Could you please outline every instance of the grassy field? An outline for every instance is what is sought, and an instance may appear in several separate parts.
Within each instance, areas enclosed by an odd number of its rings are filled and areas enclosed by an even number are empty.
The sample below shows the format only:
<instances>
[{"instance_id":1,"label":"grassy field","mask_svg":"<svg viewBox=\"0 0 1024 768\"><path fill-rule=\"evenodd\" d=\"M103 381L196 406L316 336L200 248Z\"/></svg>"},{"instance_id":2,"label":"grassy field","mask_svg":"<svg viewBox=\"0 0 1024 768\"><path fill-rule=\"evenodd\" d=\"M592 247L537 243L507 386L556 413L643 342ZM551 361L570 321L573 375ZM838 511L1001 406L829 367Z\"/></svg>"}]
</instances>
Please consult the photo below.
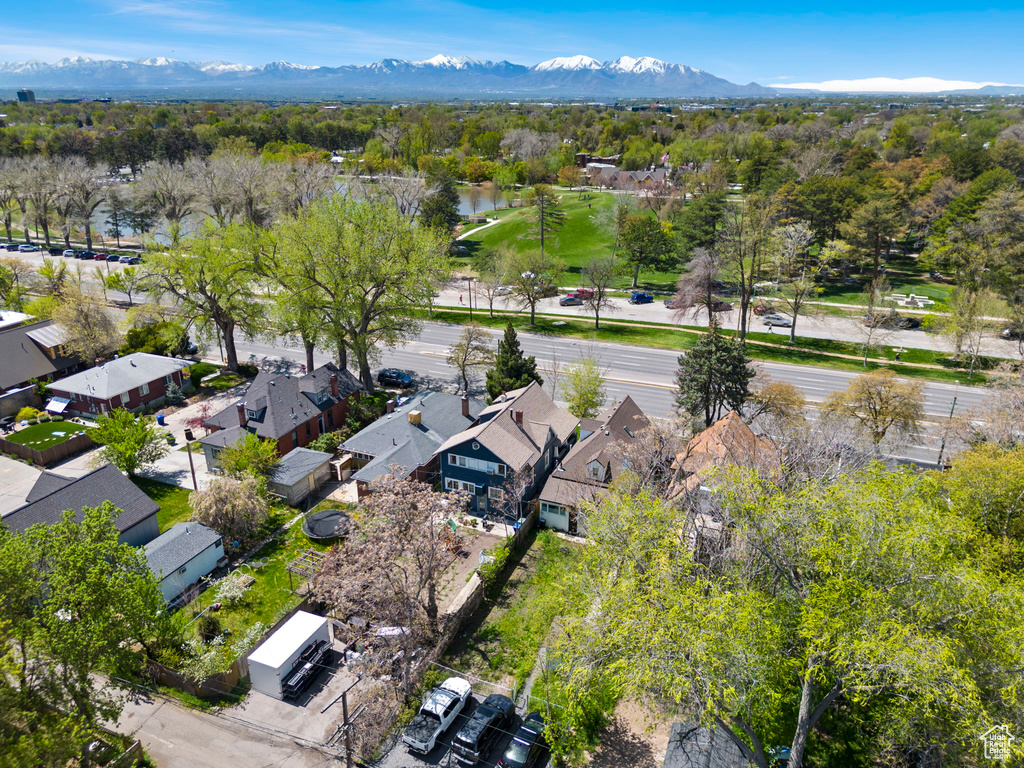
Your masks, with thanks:
<instances>
[{"instance_id":1,"label":"grassy field","mask_svg":"<svg viewBox=\"0 0 1024 768\"><path fill-rule=\"evenodd\" d=\"M614 213L615 195L608 192L584 192L582 201L578 192L566 192L559 190L566 221L558 233L545 237L545 250L563 260L567 267L559 284L569 287L579 285L581 268L593 257L611 255L614 244ZM458 260L466 260L476 254L490 250L505 242L520 253L539 249L539 240L536 235L536 225L528 220L536 211L532 206L485 212L488 217L499 218L502 222L470 234L458 243L468 248L468 254ZM678 275L674 272L640 272L640 282L643 287L661 290L672 290ZM630 277L622 276L617 287L626 288L630 283Z\"/></svg>"},{"instance_id":2,"label":"grassy field","mask_svg":"<svg viewBox=\"0 0 1024 768\"><path fill-rule=\"evenodd\" d=\"M510 321L517 330L538 334L623 343L681 351L691 348L698 338L697 331L704 332L705 328L654 324L636 325L622 325L604 321L601 329L595 330L592 322L557 316L537 316L536 325L530 327L528 314L497 314L492 319L484 312L475 312L473 321L489 327L502 328ZM859 361L864 349L861 345L850 342L798 337L792 348L788 348L787 335L756 332L747 334L747 352L751 358L861 372L876 369L883 364L870 360L866 368ZM953 368L945 369L922 368L903 364L887 363L886 367L901 375L938 381L964 380L966 374ZM904 349L900 362L944 366L950 363L941 353L928 350ZM468 323L468 313L454 310L435 310L429 319L460 324ZM895 348L888 346L873 346L869 358L893 360ZM976 372L971 384L982 384L985 380L984 374ZM735 331L723 328L723 335L734 335ZM835 355L850 355L859 359L851 360ZM977 365L982 370L988 362Z\"/></svg>"},{"instance_id":3,"label":"grassy field","mask_svg":"<svg viewBox=\"0 0 1024 768\"><path fill-rule=\"evenodd\" d=\"M191 516L191 510L188 501L191 491L181 487L143 478L135 478L134 483L148 496L160 506L160 510L157 515L160 531L164 532L177 523L189 520Z\"/></svg>"},{"instance_id":4,"label":"grassy field","mask_svg":"<svg viewBox=\"0 0 1024 768\"><path fill-rule=\"evenodd\" d=\"M536 664L538 651L556 618L566 610L561 584L564 576L573 568L579 555L576 547L546 531L540 531L516 565L508 571L507 581L494 584L489 590L484 609L467 629L465 635L454 643L446 656L445 665L497 682L514 680L520 690Z\"/></svg>"},{"instance_id":5,"label":"grassy field","mask_svg":"<svg viewBox=\"0 0 1024 768\"><path fill-rule=\"evenodd\" d=\"M247 590L244 600L233 606L225 606L216 614L223 628L229 630L232 635L240 635L258 621L269 626L302 600L300 594L290 591L287 565L306 550L326 551L327 547L312 542L302 533L301 522L296 522L285 532L266 544L238 569L255 577L255 583ZM191 615L196 615L216 600L216 588L210 588L184 610ZM300 578L292 574L292 584L296 590L300 585Z\"/></svg>"},{"instance_id":6,"label":"grassy field","mask_svg":"<svg viewBox=\"0 0 1024 768\"><path fill-rule=\"evenodd\" d=\"M82 425L63 421L45 422L26 427L5 437L9 441L34 448L41 451L66 441L75 433L82 430Z\"/></svg>"}]
</instances>

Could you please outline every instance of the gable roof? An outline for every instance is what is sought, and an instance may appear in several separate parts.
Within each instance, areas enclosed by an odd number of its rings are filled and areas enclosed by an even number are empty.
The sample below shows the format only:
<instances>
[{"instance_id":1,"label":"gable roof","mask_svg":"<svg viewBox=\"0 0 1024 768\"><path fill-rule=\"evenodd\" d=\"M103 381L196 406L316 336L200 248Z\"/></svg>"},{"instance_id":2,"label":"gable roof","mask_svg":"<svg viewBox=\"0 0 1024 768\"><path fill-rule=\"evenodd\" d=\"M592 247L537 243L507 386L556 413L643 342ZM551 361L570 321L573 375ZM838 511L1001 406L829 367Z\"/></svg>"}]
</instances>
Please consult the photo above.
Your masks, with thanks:
<instances>
[{"instance_id":1,"label":"gable roof","mask_svg":"<svg viewBox=\"0 0 1024 768\"><path fill-rule=\"evenodd\" d=\"M375 458L354 474L355 479L367 482L389 473L392 464L403 466L410 472L429 461L441 444L472 425L486 406L480 398L468 398L469 416L462 416L462 396L427 390L416 394L396 406L393 413L385 414L343 443L342 447L348 451L367 454ZM409 414L414 411L420 412L420 424L411 424Z\"/></svg>"},{"instance_id":2,"label":"gable roof","mask_svg":"<svg viewBox=\"0 0 1024 768\"><path fill-rule=\"evenodd\" d=\"M606 410L595 419L585 419L581 424L581 438L569 451L549 477L539 497L542 500L569 506L577 504L581 499L601 493L622 471L621 444L632 441L639 432L650 425L650 420L630 397L626 396L622 401ZM601 467L601 479L594 479L587 470L594 461Z\"/></svg>"},{"instance_id":3,"label":"gable roof","mask_svg":"<svg viewBox=\"0 0 1024 768\"><path fill-rule=\"evenodd\" d=\"M678 455L673 463L673 470L681 476L682 483L674 483L674 491L691 490L703 483L702 474L712 467L731 464L748 467L753 466L767 457L776 456L775 446L769 441L756 435L735 411L731 411L690 440L685 450Z\"/></svg>"},{"instance_id":4,"label":"gable roof","mask_svg":"<svg viewBox=\"0 0 1024 768\"><path fill-rule=\"evenodd\" d=\"M555 404L539 384L532 382L528 386L502 395L480 413L478 424L452 437L439 447L435 453L440 453L472 440L478 442L515 470L535 463L552 436L558 443L564 443L580 423L576 417ZM516 421L515 415L520 410L523 414L522 424Z\"/></svg>"},{"instance_id":5,"label":"gable roof","mask_svg":"<svg viewBox=\"0 0 1024 768\"><path fill-rule=\"evenodd\" d=\"M195 522L179 522L152 541L145 545L145 553L148 566L159 579L172 574L191 560L221 540L221 535L203 524Z\"/></svg>"},{"instance_id":6,"label":"gable roof","mask_svg":"<svg viewBox=\"0 0 1024 768\"><path fill-rule=\"evenodd\" d=\"M246 428L260 437L279 440L301 425L362 389L362 384L347 370L342 370L332 363L328 363L303 376L261 372L252 382L243 397L206 420L205 425L222 429L239 426L237 404L244 404L246 408L257 412L257 418L247 418ZM338 375L339 397L330 396L330 380L332 375ZM317 403L315 394L325 390L329 393L323 403Z\"/></svg>"},{"instance_id":7,"label":"gable roof","mask_svg":"<svg viewBox=\"0 0 1024 768\"><path fill-rule=\"evenodd\" d=\"M73 355L51 359L42 348L50 345L40 343L35 337L45 332L54 335L62 334L62 330L49 319L33 323L0 330L0 360L4 361L0 368L0 390L15 386L32 378L45 378L78 363L79 359Z\"/></svg>"},{"instance_id":8,"label":"gable roof","mask_svg":"<svg viewBox=\"0 0 1024 768\"><path fill-rule=\"evenodd\" d=\"M300 447L292 450L279 460L273 467L268 477L269 482L285 486L291 486L303 479L320 467L331 460L332 454Z\"/></svg>"},{"instance_id":9,"label":"gable roof","mask_svg":"<svg viewBox=\"0 0 1024 768\"><path fill-rule=\"evenodd\" d=\"M110 463L79 478L67 478L46 472L42 474L29 495L32 501L4 516L1 521L12 531L20 532L35 524L53 524L59 522L64 511L73 510L77 521L84 519L83 507L98 507L108 500L122 512L114 518L114 523L119 532L124 532L156 513L161 507L144 493L125 475Z\"/></svg>"},{"instance_id":10,"label":"gable roof","mask_svg":"<svg viewBox=\"0 0 1024 768\"><path fill-rule=\"evenodd\" d=\"M133 353L123 357L119 357L95 367L52 382L48 387L53 390L72 393L107 400L190 366L193 361L144 353Z\"/></svg>"}]
</instances>

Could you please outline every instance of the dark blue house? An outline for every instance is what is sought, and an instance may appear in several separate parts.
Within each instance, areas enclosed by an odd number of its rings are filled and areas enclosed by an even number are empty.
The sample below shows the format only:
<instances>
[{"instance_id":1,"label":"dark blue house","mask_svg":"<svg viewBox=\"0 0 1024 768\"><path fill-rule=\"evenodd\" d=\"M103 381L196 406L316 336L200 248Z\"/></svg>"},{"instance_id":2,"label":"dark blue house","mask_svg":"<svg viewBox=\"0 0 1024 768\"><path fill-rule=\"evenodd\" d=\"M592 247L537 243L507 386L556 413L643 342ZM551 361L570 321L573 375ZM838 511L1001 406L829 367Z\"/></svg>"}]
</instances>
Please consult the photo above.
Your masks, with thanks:
<instances>
[{"instance_id":1,"label":"dark blue house","mask_svg":"<svg viewBox=\"0 0 1024 768\"><path fill-rule=\"evenodd\" d=\"M440 459L441 479L445 490L460 490L469 495L469 507L474 513L484 514L493 509L507 511L504 502L510 492L522 501L531 498L575 440L579 420L567 411L557 406L538 384L532 383L526 387L502 395L480 413L474 425L448 439L436 452Z\"/></svg>"}]
</instances>

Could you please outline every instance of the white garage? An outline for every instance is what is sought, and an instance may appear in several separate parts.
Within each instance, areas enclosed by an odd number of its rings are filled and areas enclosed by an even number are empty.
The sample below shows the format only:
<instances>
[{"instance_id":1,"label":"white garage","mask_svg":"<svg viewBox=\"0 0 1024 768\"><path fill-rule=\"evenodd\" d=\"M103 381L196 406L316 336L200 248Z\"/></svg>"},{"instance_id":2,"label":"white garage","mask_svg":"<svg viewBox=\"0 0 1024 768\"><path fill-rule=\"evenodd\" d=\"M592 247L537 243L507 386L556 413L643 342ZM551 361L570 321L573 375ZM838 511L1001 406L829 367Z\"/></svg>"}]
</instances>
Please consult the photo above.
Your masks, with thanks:
<instances>
[{"instance_id":1,"label":"white garage","mask_svg":"<svg viewBox=\"0 0 1024 768\"><path fill-rule=\"evenodd\" d=\"M250 678L253 689L278 699L294 698L316 677L330 657L332 642L331 630L327 618L299 610L272 635L263 642L248 658Z\"/></svg>"}]
</instances>

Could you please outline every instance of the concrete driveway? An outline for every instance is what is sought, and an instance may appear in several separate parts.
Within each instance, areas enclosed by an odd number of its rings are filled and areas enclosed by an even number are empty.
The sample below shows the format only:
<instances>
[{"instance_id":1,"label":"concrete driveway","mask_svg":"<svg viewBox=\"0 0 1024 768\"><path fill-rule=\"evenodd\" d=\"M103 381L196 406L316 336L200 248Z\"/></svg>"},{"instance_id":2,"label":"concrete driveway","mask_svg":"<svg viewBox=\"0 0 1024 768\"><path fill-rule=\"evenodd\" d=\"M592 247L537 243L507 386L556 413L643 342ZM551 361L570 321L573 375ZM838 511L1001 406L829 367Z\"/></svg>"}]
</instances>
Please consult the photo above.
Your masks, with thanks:
<instances>
[{"instance_id":1,"label":"concrete driveway","mask_svg":"<svg viewBox=\"0 0 1024 768\"><path fill-rule=\"evenodd\" d=\"M5 456L0 456L0 515L5 515L24 504L26 496L41 473L41 470Z\"/></svg>"}]
</instances>

